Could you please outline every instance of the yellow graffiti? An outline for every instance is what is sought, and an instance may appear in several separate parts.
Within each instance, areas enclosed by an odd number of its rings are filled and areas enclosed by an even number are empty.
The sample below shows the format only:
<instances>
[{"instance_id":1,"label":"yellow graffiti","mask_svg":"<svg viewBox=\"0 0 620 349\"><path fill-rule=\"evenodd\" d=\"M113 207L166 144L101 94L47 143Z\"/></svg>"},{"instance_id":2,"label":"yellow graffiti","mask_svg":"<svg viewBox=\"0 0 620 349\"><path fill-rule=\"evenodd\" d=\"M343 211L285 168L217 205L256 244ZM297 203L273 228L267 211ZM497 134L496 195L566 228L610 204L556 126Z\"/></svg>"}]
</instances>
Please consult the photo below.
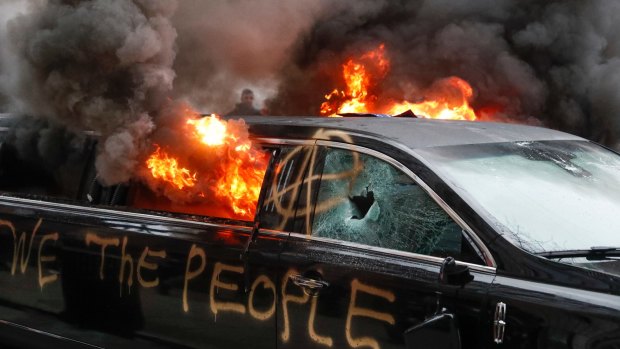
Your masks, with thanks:
<instances>
[{"instance_id":1,"label":"yellow graffiti","mask_svg":"<svg viewBox=\"0 0 620 349\"><path fill-rule=\"evenodd\" d=\"M290 181L286 187L282 188L277 182L279 176L273 176L272 188L270 197L265 200L265 205L273 204L277 213L282 215L280 226L275 229L279 230L283 230L289 220L293 219L295 216L295 207L297 200L297 196L300 191L299 189L307 182L304 179L304 171L299 171L296 177ZM279 174L282 170L284 164L287 164L302 151L306 151L305 157L301 162L300 168L305 168L315 156L315 149L305 146L299 146L290 151L285 158L283 158L275 172ZM283 204L283 197L291 191L293 196L288 201L286 208Z\"/></svg>"},{"instance_id":2,"label":"yellow graffiti","mask_svg":"<svg viewBox=\"0 0 620 349\"><path fill-rule=\"evenodd\" d=\"M283 230L291 219L304 217L305 233L310 235L313 214L325 212L341 203L347 197L333 198L312 206L313 186L320 181L329 181L347 178L354 178L363 170L363 165L357 152L352 152L353 162L351 169L340 173L324 174L317 170L318 153L316 148L305 146L299 146L292 149L281 161L275 173L280 173L284 165L292 161L301 151L306 151L304 158L300 160L299 168L309 170L306 176L303 170L284 187L278 184L279 176L273 176L272 189L265 201L265 205L273 204L276 212L282 216L281 223L275 230ZM342 131L326 130L321 129L312 136L316 139L341 140L346 143L352 143L351 137ZM303 187L306 194L304 198L300 198L298 206L297 196ZM286 200L282 198L290 192L292 197ZM286 207L282 201L287 201ZM351 180L349 186L354 185Z\"/></svg>"},{"instance_id":3,"label":"yellow graffiti","mask_svg":"<svg viewBox=\"0 0 620 349\"><path fill-rule=\"evenodd\" d=\"M121 257L121 262L119 274L119 280L120 294L122 297L122 291L124 279L125 266L128 265L129 267L129 271L127 279L128 293L131 293L131 288L133 284L133 277L134 263L132 258L130 254L126 253L126 248L128 237L123 237Z\"/></svg>"},{"instance_id":4,"label":"yellow graffiti","mask_svg":"<svg viewBox=\"0 0 620 349\"><path fill-rule=\"evenodd\" d=\"M219 275L224 271L228 271L243 274L244 270L243 266L235 266L224 264L219 262L215 264L210 287L210 307L214 315L216 316L219 310L236 312L238 313L245 314L246 310L244 305L233 302L217 302L215 299L215 288L221 288L233 291L238 291L238 284L226 283L219 280Z\"/></svg>"},{"instance_id":5,"label":"yellow graffiti","mask_svg":"<svg viewBox=\"0 0 620 349\"><path fill-rule=\"evenodd\" d=\"M53 282L58 279L58 275L54 274L43 276L42 265L43 262L53 262L56 260L56 256L42 255L43 244L44 245L46 241L51 240L56 241L60 238L58 233L51 233L43 236L39 244L38 253L38 280L41 291L45 285Z\"/></svg>"},{"instance_id":6,"label":"yellow graffiti","mask_svg":"<svg viewBox=\"0 0 620 349\"><path fill-rule=\"evenodd\" d=\"M137 275L138 281L140 285L146 288L156 287L159 283L159 278L156 276L154 280L148 281L144 280L142 273L142 268L154 271L158 269L158 264L146 261L146 257L157 257L162 259L166 258L166 250L154 251L150 251L147 245L144 249L139 260L137 270Z\"/></svg>"},{"instance_id":7,"label":"yellow graffiti","mask_svg":"<svg viewBox=\"0 0 620 349\"><path fill-rule=\"evenodd\" d=\"M42 219L39 219L34 228L31 237L30 242L28 245L27 254L25 250L26 248L26 240L27 236L25 232L21 233L18 239L14 225L8 221L0 220L0 226L7 226L11 230L13 237L14 244L12 266L11 271L11 275L15 275L17 268L18 262L19 264L21 273L23 274L26 272L29 260L33 242L36 233L42 222Z\"/></svg>"},{"instance_id":8,"label":"yellow graffiti","mask_svg":"<svg viewBox=\"0 0 620 349\"><path fill-rule=\"evenodd\" d=\"M256 320L265 321L273 318L276 313L277 297L276 283L266 275L262 274L257 276L252 283L245 303L235 297L234 301L226 301L217 297L220 289L234 292L237 297L240 293L239 283L224 281L230 278L229 274L239 276L245 273L244 267L218 262L214 264L209 287L209 310L215 315L226 311L243 314L247 313ZM122 297L125 282L130 294L133 286L134 272L139 287L150 288L158 286L160 281L157 273L160 261L167 258L167 250L152 250L145 245L139 258L135 262L128 250L129 240L127 236L120 238L104 238L94 233L88 232L85 237L86 246L93 244L99 246L101 260L99 272L100 279L104 280L104 267L106 250L109 246L120 247L120 267L118 278ZM362 348L381 349L379 341L373 337L359 335L361 328L354 330L354 318L364 317L392 325L396 324L394 316L387 312L370 309L358 304L360 292L364 294L363 300L370 296L381 298L390 303L395 303L395 295L391 291L362 283L357 279L353 279L350 284L350 296L344 329L347 343L351 348ZM290 304L297 304L296 310L302 308L309 312L307 328L309 338L317 344L330 348L334 346L333 336L318 333L316 328L319 296L312 297L298 286L288 284L292 276L299 273L294 269L289 269L281 280L281 300L283 328L280 337L285 342L289 342L291 335L291 313L289 308ZM0 220L0 228L5 227L12 232L13 240L12 276L19 269L23 275L27 270L33 243L42 224L42 219L38 219L29 238L26 232L18 234L12 222ZM41 290L46 286L58 280L61 276L52 272L45 273L44 266L57 261L57 257L49 251L61 236L58 232L41 234L38 244L37 258L38 272L38 283ZM187 256L182 297L182 307L184 312L189 312L188 295L189 283L204 273L207 263L205 250L193 243ZM256 308L256 295L257 291L272 293L273 302L266 308L259 301L260 307Z\"/></svg>"},{"instance_id":9,"label":"yellow graffiti","mask_svg":"<svg viewBox=\"0 0 620 349\"><path fill-rule=\"evenodd\" d=\"M42 219L39 219L33 229L26 253L26 234L24 231L18 238L15 227L10 221L0 220L0 226L6 226L11 230L14 244L13 249L13 257L12 262L11 275L15 275L19 263L20 273L24 274L26 272L35 236L42 223ZM43 276L42 265L43 262L52 262L56 260L55 256L42 255L41 253L44 243L48 240L52 240L56 241L59 237L59 233L51 233L43 236L39 244L38 251L38 257L37 261L38 269L38 280L41 290L44 285L57 280L58 276L54 274L46 276Z\"/></svg>"},{"instance_id":10,"label":"yellow graffiti","mask_svg":"<svg viewBox=\"0 0 620 349\"><path fill-rule=\"evenodd\" d=\"M259 320L266 320L273 316L275 312L276 302L276 291L275 284L265 275L259 275L252 284L248 300L248 309L251 316ZM268 310L261 312L257 311L254 307L253 300L256 288L261 283L263 284L263 288L272 290L273 296L273 301L272 306Z\"/></svg>"},{"instance_id":11,"label":"yellow graffiti","mask_svg":"<svg viewBox=\"0 0 620 349\"><path fill-rule=\"evenodd\" d=\"M310 315L308 323L308 327L310 338L319 344L324 345L328 347L332 347L333 341L331 337L327 336L321 336L317 334L314 325L316 314L317 304L319 296L315 296L317 297L312 297Z\"/></svg>"},{"instance_id":12,"label":"yellow graffiti","mask_svg":"<svg viewBox=\"0 0 620 349\"><path fill-rule=\"evenodd\" d=\"M242 314L249 313L255 320L266 321L274 317L278 300L276 284L266 275L262 274L257 276L252 283L247 298L247 303L236 301L225 301L217 297L219 289L240 293L238 283L222 281L222 273L226 281L228 273L243 275L245 267L218 262L214 265L209 288L209 304L211 312L216 315L220 312L228 311ZM99 279L104 280L105 253L109 246L120 247L120 268L118 278L122 298L125 282L130 294L133 286L133 275L135 272L139 287L150 288L158 286L160 282L157 272L160 261L167 258L166 250L151 250L148 245L143 248L139 259L135 262L128 250L129 240L127 236L120 238L104 238L94 233L88 232L85 237L86 246L93 244L101 247L101 262L99 272ZM358 304L359 293L384 299L393 304L396 298L393 292L363 283L354 278L351 282L351 292L344 329L347 342L351 348L360 348L381 349L379 341L373 337L355 335L353 320L357 317L369 318L392 325L396 322L394 316L389 313L366 308ZM331 335L317 333L316 327L319 296L310 297L301 287L289 284L290 277L298 273L297 269L289 269L282 278L281 287L281 301L283 320L283 328L280 336L285 343L291 340L291 313L289 307L291 303L303 306L294 309L304 309L304 313L309 310L307 328L309 339L320 345L330 348L334 347L334 339ZM0 220L0 227L7 227L13 235L13 253L12 276L19 270L23 275L26 271L29 263L32 246L43 221L39 219L33 229L29 240L26 232L18 234L12 222ZM56 243L60 238L60 233L54 232L41 235L38 245L37 257L38 273L38 283L41 290L59 279L59 274L51 272L44 273L44 265L56 262L57 257L49 252L45 253L44 248ZM192 243L186 262L182 297L183 311L189 312L188 294L189 282L204 273L207 262L206 251ZM273 295L273 301L266 310L261 306L256 308L256 293L260 287ZM149 279L145 279L146 272Z\"/></svg>"},{"instance_id":13,"label":"yellow graffiti","mask_svg":"<svg viewBox=\"0 0 620 349\"><path fill-rule=\"evenodd\" d=\"M351 283L351 297L349 305L345 328L346 339L350 346L354 348L365 347L369 347L375 349L380 349L379 343L374 338L366 337L354 338L351 333L352 322L353 316L373 318L394 325L395 321L394 317L390 314L356 306L357 293L362 292L386 299L390 302L395 302L395 297L392 292L363 284L355 278Z\"/></svg>"},{"instance_id":14,"label":"yellow graffiti","mask_svg":"<svg viewBox=\"0 0 620 349\"><path fill-rule=\"evenodd\" d=\"M364 167L357 152L351 152L353 159L353 163L351 169L337 173L332 173L328 174L321 171L315 172L316 166L314 166L316 155L312 159L308 175L305 181L307 184L307 194L306 203L303 210L296 215L305 217L306 234L310 236L311 232L312 216L329 210L346 200L347 196L339 197L335 197L329 200L318 202L312 207L311 202L312 184L319 181L324 182L350 178L355 179ZM332 140L337 139L349 144L353 142L352 138L347 134L341 131L331 130L321 130L317 131L314 137L318 139L327 139ZM349 192L352 188L354 181L349 181ZM310 208L314 211L309 212Z\"/></svg>"},{"instance_id":15,"label":"yellow graffiti","mask_svg":"<svg viewBox=\"0 0 620 349\"><path fill-rule=\"evenodd\" d=\"M206 256L205 251L201 248L196 246L196 244L192 244L191 248L187 259L186 268L184 279L183 298L183 308L184 312L188 312L189 308L187 298L187 294L188 284L189 280L193 279L199 275L204 271L206 263ZM191 261L195 257L200 257L200 264L199 268L195 270L190 272Z\"/></svg>"},{"instance_id":16,"label":"yellow graffiti","mask_svg":"<svg viewBox=\"0 0 620 349\"><path fill-rule=\"evenodd\" d=\"M298 273L295 269L290 269L284 276L282 282L281 290L282 300L282 306L284 318L284 328L281 337L283 341L287 342L290 337L290 325L289 314L287 304L290 302L300 304L304 304L308 302L309 296L308 294L302 292L301 296L291 295L286 293L286 287L291 276Z\"/></svg>"},{"instance_id":17,"label":"yellow graffiti","mask_svg":"<svg viewBox=\"0 0 620 349\"><path fill-rule=\"evenodd\" d=\"M85 242L88 247L92 243L101 246L101 254L100 271L99 275L101 280L104 280L104 272L105 252L106 248L111 245L116 247L120 245L120 239L116 238L103 238L94 233L89 232L86 235Z\"/></svg>"}]
</instances>

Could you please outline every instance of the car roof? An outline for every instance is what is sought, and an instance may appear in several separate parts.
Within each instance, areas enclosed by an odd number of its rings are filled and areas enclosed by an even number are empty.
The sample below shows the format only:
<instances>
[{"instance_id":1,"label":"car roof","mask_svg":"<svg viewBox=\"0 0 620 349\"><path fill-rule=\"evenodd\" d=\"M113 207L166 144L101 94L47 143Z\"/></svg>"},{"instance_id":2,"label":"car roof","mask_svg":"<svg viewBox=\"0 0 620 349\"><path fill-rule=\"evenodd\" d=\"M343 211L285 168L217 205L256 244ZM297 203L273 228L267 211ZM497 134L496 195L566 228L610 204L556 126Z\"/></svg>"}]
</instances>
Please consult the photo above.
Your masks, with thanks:
<instances>
[{"instance_id":1,"label":"car roof","mask_svg":"<svg viewBox=\"0 0 620 349\"><path fill-rule=\"evenodd\" d=\"M272 125L285 130L289 127L298 127L310 129L323 129L340 130L352 133L363 134L381 139L390 139L412 149L440 146L527 141L562 140L586 140L580 137L566 133L541 127L505 123L444 120L404 117L349 117L341 118L289 116L242 116L249 125ZM18 117L14 114L0 114L0 129L5 129L15 122ZM287 134L273 135L279 137L287 137Z\"/></svg>"},{"instance_id":2,"label":"car roof","mask_svg":"<svg viewBox=\"0 0 620 349\"><path fill-rule=\"evenodd\" d=\"M249 125L260 125L289 126L341 130L356 133L361 133L383 139L387 138L402 144L411 149L440 146L525 141L572 140L585 140L583 138L562 132L540 127L504 123L439 120L405 117L352 117L338 118L316 117L280 117L252 116L243 118Z\"/></svg>"}]
</instances>

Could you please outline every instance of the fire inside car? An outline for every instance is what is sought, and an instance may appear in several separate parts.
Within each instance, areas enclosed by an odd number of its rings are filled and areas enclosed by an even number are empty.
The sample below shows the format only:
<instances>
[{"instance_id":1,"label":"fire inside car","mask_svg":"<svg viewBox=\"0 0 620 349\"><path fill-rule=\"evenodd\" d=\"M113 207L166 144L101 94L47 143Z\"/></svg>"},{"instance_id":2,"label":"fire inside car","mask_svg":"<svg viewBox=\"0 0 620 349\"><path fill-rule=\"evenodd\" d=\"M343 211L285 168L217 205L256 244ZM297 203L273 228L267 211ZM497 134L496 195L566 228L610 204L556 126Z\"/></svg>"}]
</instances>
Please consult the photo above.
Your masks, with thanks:
<instances>
[{"instance_id":1,"label":"fire inside car","mask_svg":"<svg viewBox=\"0 0 620 349\"><path fill-rule=\"evenodd\" d=\"M141 186L133 193L131 203L133 207L163 211L177 212L244 220L253 220L258 199L269 158L268 154L254 145L248 136L247 129L242 120L222 120L214 115L200 118L193 114L181 128L183 133L175 144L166 144L165 150L155 143L155 149L144 163L149 171L143 171L144 181L148 184L148 188ZM157 194L164 197L158 199Z\"/></svg>"},{"instance_id":2,"label":"fire inside car","mask_svg":"<svg viewBox=\"0 0 620 349\"><path fill-rule=\"evenodd\" d=\"M103 191L113 191L109 198L101 198L102 184L97 178L94 167L88 171L90 179L85 185L89 187L88 200L92 203L106 203L125 204L127 199L131 207L167 212L176 212L230 219L253 220L261 187L269 159L269 153L254 145L248 136L247 126L242 121L221 119L215 116L199 117L189 114L177 131L185 134L176 143L163 146L152 144L152 151L138 167L139 179L128 193L126 184L111 186ZM28 134L22 132L25 128L17 127L5 137L2 147L2 190L63 198L75 198L80 188L74 184L75 179L81 177L96 145L96 140L82 135L76 135L61 128L40 124L46 131L40 134L36 132ZM47 151L55 156L42 157L36 148L37 142L43 142L53 140Z\"/></svg>"}]
</instances>

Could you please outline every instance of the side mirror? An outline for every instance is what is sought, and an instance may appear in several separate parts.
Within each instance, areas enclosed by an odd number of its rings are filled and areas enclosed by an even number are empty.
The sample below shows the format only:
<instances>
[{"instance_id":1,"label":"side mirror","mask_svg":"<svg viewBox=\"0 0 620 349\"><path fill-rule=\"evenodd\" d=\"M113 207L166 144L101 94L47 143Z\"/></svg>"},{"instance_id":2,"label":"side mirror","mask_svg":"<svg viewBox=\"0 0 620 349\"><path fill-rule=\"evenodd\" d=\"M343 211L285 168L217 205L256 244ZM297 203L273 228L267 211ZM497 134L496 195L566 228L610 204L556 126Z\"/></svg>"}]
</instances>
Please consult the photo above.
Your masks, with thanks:
<instances>
[{"instance_id":1,"label":"side mirror","mask_svg":"<svg viewBox=\"0 0 620 349\"><path fill-rule=\"evenodd\" d=\"M404 336L407 349L461 349L461 343L457 320L454 314L443 312L431 317L422 323L411 328L405 331Z\"/></svg>"},{"instance_id":2,"label":"side mirror","mask_svg":"<svg viewBox=\"0 0 620 349\"><path fill-rule=\"evenodd\" d=\"M457 265L453 257L446 257L444 260L440 269L439 278L439 283L448 285L452 285L463 286L473 280L474 276L470 273L468 265Z\"/></svg>"}]
</instances>

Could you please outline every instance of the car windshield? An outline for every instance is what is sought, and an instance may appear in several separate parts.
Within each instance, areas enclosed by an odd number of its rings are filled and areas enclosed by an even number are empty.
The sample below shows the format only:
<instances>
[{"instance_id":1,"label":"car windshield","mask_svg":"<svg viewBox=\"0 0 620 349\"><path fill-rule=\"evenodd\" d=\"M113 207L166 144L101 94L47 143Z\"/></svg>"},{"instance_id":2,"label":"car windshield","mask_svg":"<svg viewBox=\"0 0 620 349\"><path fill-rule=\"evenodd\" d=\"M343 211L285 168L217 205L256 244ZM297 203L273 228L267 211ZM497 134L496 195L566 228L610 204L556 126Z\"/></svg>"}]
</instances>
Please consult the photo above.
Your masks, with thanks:
<instances>
[{"instance_id":1,"label":"car windshield","mask_svg":"<svg viewBox=\"0 0 620 349\"><path fill-rule=\"evenodd\" d=\"M539 141L484 144L439 147L416 150L468 203L480 211L496 230L514 244L532 253L573 250L589 250L597 246L620 247L620 155L587 141Z\"/></svg>"}]
</instances>

